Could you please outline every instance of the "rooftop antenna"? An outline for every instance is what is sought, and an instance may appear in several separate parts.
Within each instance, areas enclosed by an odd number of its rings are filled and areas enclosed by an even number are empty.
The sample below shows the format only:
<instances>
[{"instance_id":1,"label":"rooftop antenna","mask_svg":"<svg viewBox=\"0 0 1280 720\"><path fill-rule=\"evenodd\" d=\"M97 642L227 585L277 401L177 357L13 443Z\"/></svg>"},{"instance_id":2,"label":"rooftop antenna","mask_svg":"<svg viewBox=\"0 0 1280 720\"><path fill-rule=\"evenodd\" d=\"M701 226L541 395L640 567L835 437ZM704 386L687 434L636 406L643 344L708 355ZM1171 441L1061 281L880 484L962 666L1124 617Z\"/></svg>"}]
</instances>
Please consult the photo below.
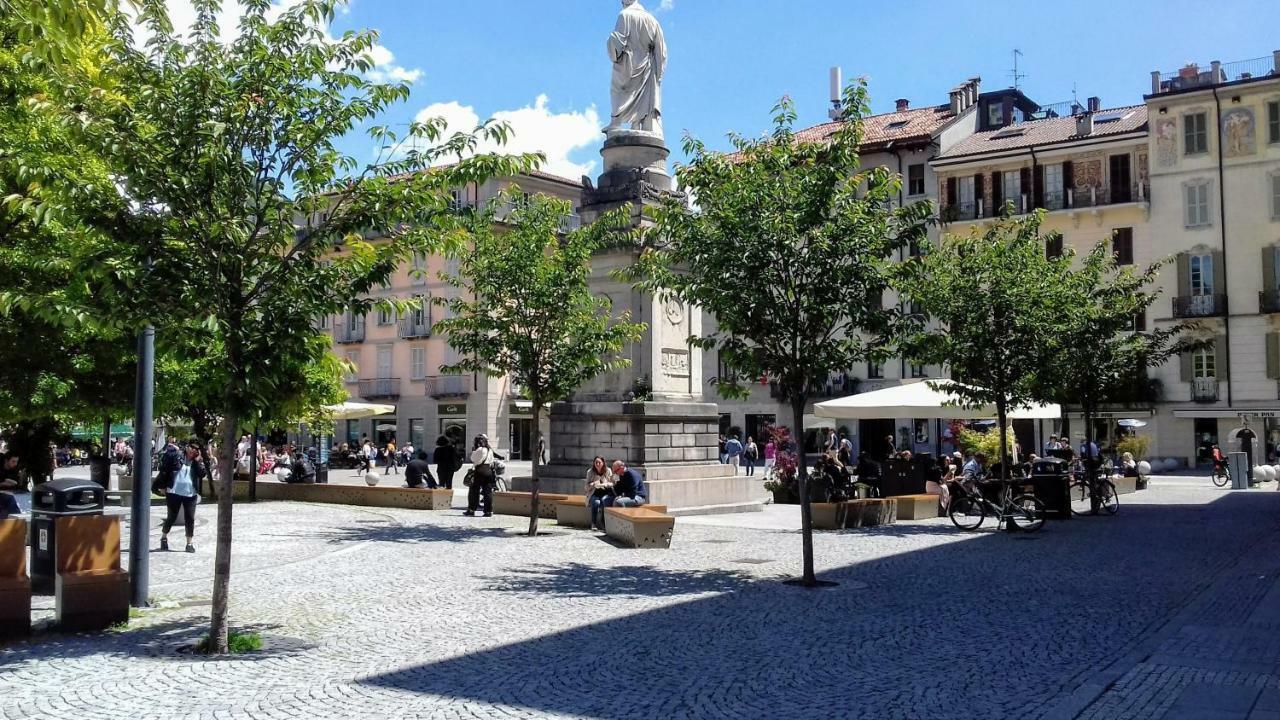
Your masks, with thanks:
<instances>
[{"instance_id":1,"label":"rooftop antenna","mask_svg":"<svg viewBox=\"0 0 1280 720\"><path fill-rule=\"evenodd\" d=\"M830 68L829 76L830 82L830 99L832 106L828 113L829 117L832 121L839 121L843 116L842 91L843 90L842 75L842 69L838 66L834 66Z\"/></svg>"},{"instance_id":2,"label":"rooftop antenna","mask_svg":"<svg viewBox=\"0 0 1280 720\"><path fill-rule=\"evenodd\" d=\"M1013 68L1011 74L1013 81L1012 87L1016 90L1020 88L1020 84L1021 80L1026 78L1025 74L1019 72L1019 58L1023 56L1023 53L1019 49L1015 48L1013 51Z\"/></svg>"}]
</instances>

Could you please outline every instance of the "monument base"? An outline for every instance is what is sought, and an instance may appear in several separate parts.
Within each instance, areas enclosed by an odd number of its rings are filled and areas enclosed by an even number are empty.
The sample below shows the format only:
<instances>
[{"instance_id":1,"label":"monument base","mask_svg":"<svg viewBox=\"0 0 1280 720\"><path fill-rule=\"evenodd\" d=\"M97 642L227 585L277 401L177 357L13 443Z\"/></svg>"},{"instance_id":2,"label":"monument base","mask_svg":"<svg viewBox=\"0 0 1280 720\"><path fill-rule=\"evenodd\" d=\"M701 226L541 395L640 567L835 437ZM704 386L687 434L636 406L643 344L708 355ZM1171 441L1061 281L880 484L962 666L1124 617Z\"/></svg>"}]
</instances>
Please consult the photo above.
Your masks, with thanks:
<instances>
[{"instance_id":1,"label":"monument base","mask_svg":"<svg viewBox=\"0 0 1280 720\"><path fill-rule=\"evenodd\" d=\"M670 514L680 515L762 511L766 494L760 476L735 476L733 467L718 463L718 409L714 403L674 402L570 402L553 404L550 414L552 462L540 469L540 491L549 493L584 494L586 474L596 456L602 456L608 464L618 459L642 473L649 491L648 501L668 506ZM512 489L525 492L531 487L529 478L513 478Z\"/></svg>"}]
</instances>

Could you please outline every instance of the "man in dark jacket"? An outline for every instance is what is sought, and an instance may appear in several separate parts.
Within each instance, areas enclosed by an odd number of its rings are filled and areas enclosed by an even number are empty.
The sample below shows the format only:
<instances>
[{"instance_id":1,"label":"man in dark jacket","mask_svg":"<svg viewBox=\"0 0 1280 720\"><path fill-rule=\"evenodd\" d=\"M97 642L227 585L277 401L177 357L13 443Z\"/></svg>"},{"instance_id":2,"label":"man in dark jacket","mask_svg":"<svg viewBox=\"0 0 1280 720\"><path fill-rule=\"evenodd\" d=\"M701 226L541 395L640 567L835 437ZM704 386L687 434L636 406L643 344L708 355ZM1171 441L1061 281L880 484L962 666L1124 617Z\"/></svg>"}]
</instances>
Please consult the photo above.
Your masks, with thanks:
<instances>
[{"instance_id":1,"label":"man in dark jacket","mask_svg":"<svg viewBox=\"0 0 1280 720\"><path fill-rule=\"evenodd\" d=\"M436 471L439 477L440 486L452 490L453 476L462 464L457 450L447 437L441 436L437 439L433 459L436 465Z\"/></svg>"},{"instance_id":2,"label":"man in dark jacket","mask_svg":"<svg viewBox=\"0 0 1280 720\"><path fill-rule=\"evenodd\" d=\"M427 459L427 453L423 450L418 450L413 458L406 466L405 474L408 487L413 488L419 488L425 483L428 488L434 489L438 487L436 480L432 474Z\"/></svg>"},{"instance_id":3,"label":"man in dark jacket","mask_svg":"<svg viewBox=\"0 0 1280 720\"><path fill-rule=\"evenodd\" d=\"M622 460L615 460L611 466L615 477L614 491L615 495L610 505L620 507L635 507L644 505L647 501L647 493L642 474L637 470L628 468Z\"/></svg>"}]
</instances>

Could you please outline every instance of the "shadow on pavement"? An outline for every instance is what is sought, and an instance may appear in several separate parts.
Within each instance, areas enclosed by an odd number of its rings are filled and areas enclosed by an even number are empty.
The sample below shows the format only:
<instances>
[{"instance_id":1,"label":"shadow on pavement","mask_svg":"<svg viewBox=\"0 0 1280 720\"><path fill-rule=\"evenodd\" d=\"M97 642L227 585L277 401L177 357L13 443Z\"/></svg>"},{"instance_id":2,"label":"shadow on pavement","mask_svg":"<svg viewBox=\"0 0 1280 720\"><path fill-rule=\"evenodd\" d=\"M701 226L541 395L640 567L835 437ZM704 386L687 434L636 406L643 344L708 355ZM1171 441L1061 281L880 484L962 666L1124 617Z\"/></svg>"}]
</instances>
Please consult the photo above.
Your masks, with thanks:
<instances>
[{"instance_id":1,"label":"shadow on pavement","mask_svg":"<svg viewBox=\"0 0 1280 720\"><path fill-rule=\"evenodd\" d=\"M236 655L214 656L194 654L188 651L208 633L208 619L204 615L189 618L161 620L136 625L127 629L63 634L52 628L39 632L29 639L0 646L0 667L13 663L75 658L83 656L181 658L214 662L230 660L255 661L304 653L314 648L314 644L296 638L274 634L282 627L274 624L253 624L232 626L232 631L260 633L263 640L263 649L254 652Z\"/></svg>"},{"instance_id":2,"label":"shadow on pavement","mask_svg":"<svg viewBox=\"0 0 1280 720\"><path fill-rule=\"evenodd\" d=\"M460 527L452 526L388 524L376 525L369 524L357 526L331 528L308 534L307 536L333 543L367 542L368 541L412 544L442 542L468 542L482 539L512 536L513 532L506 528L484 527Z\"/></svg>"},{"instance_id":3,"label":"shadow on pavement","mask_svg":"<svg viewBox=\"0 0 1280 720\"><path fill-rule=\"evenodd\" d=\"M737 591L754 580L748 573L728 570L665 570L643 566L618 566L601 568L579 563L571 563L566 565L537 565L532 567L508 569L503 577L480 578L488 583L483 589L488 591L552 595L567 597L619 596L623 597L668 596Z\"/></svg>"}]
</instances>

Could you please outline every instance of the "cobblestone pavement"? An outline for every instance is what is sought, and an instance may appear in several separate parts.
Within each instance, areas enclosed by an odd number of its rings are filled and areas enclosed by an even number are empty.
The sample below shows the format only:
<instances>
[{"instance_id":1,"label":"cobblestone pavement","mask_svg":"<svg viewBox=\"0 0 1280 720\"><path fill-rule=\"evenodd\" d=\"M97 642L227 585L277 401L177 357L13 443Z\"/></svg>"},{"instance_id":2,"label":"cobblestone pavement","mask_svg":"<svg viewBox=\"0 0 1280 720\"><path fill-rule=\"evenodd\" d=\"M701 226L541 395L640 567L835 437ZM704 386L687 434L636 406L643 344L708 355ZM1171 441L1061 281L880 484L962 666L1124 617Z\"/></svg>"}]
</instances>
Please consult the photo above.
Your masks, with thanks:
<instances>
[{"instance_id":1,"label":"cobblestone pavement","mask_svg":"<svg viewBox=\"0 0 1280 720\"><path fill-rule=\"evenodd\" d=\"M192 604L148 612L124 632L41 636L0 649L0 718L505 718L518 717L787 718L1204 717L1205 703L1248 708L1259 719L1272 700L1280 649L1267 608L1277 608L1280 561L1272 549L1280 532L1280 492L1223 492L1204 483L1158 483L1141 494L1123 496L1119 516L1052 522L1038 535L962 534L942 519L816 536L819 572L840 586L808 591L779 583L797 571L800 539L796 532L679 522L671 551L620 550L591 533L546 526L541 538L519 537L519 518L476 519L441 513L275 503L237 506L232 611L234 625L262 632L264 651L230 659L201 659L178 652L202 634L210 588L213 507L201 506L196 554L152 553L152 591L158 599ZM39 598L42 618L49 614L50 598Z\"/></svg>"}]
</instances>

